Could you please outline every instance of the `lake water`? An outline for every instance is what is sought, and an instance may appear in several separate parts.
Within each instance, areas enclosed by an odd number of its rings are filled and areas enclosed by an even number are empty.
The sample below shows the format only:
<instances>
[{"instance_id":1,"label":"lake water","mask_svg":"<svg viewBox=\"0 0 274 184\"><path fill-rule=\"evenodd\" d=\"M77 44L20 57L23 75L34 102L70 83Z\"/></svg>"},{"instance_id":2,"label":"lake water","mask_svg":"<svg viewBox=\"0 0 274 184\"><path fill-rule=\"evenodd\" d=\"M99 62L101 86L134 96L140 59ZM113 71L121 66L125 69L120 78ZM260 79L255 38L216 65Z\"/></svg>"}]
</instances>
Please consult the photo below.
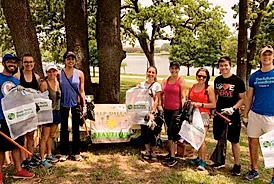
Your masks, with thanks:
<instances>
[{"instance_id":1,"label":"lake water","mask_svg":"<svg viewBox=\"0 0 274 184\"><path fill-rule=\"evenodd\" d=\"M126 72L126 73L139 74L144 74L146 73L146 69L148 65L148 64L147 60L145 56L128 56L122 61L127 63ZM169 69L169 62L168 55L163 55L165 56L155 56L155 63L158 70L158 74L161 75L168 75L170 74ZM187 75L187 67L181 66L180 73L180 75ZM190 70L190 75L195 75L198 68L191 67ZM232 73L236 74L236 67L233 67L232 69ZM214 73L215 71L215 75L217 75L219 74L219 70L215 68ZM212 70L211 67L204 67L207 68L209 71L211 75L212 71L211 73ZM121 71L123 74L123 69Z\"/></svg>"}]
</instances>

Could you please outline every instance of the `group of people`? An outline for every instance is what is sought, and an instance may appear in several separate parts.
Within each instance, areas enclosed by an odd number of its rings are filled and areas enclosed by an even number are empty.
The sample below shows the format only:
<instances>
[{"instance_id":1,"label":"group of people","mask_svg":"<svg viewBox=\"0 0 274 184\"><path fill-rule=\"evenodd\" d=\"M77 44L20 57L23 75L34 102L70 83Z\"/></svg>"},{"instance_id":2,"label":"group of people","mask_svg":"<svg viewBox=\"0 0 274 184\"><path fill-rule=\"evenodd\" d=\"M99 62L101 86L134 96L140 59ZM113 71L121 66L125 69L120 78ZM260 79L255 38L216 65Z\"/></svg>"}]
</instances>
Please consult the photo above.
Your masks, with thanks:
<instances>
[{"instance_id":1,"label":"group of people","mask_svg":"<svg viewBox=\"0 0 274 184\"><path fill-rule=\"evenodd\" d=\"M38 166L50 167L59 160L61 161L65 161L70 153L69 146L69 135L68 124L69 112L71 109L72 119L72 132L73 136L72 153L72 158L76 161L80 161L81 159L79 147L80 143L80 135L79 131L80 119L80 114L78 110L80 106L85 106L84 77L83 72L75 68L76 62L76 57L75 53L71 51L67 51L63 57L65 68L59 71L55 64L48 64L46 68L46 75L45 79L41 79L41 77L33 71L35 63L34 58L31 54L24 54L22 58L22 69L18 70L19 63L20 59L12 54L6 54L2 59L3 71L0 75L0 99L4 98L11 89L19 85L25 88L31 88L41 92L42 93L47 91L47 93L52 102L53 122L41 126L42 131L39 146L40 158L39 160L29 155L25 155L19 148L2 136L0 136L0 184L3 184L3 166L5 159L5 151L12 151L12 156L15 167L13 178L33 178L35 174L23 168L34 168ZM24 146L33 154L34 148L34 131L31 131L15 140L19 145ZM58 160L52 153L53 140L59 123L61 123L60 140L60 146L61 156ZM2 106L0 106L0 131L10 137L9 129L3 113Z\"/></svg>"},{"instance_id":2,"label":"group of people","mask_svg":"<svg viewBox=\"0 0 274 184\"><path fill-rule=\"evenodd\" d=\"M259 177L257 161L258 161L259 136L274 129L274 68L273 64L274 52L272 46L266 46L261 49L259 53L261 68L250 76L247 94L244 82L231 72L231 59L226 56L219 58L218 65L221 75L214 80L214 88L209 85L210 76L207 69L201 67L196 73L196 83L187 91L187 86L185 80L179 76L180 64L172 61L169 66L170 76L163 80L161 84L157 82L157 68L152 66L147 69L145 81L138 85L149 89L153 102L148 118L153 120L158 113L163 114L167 128L169 153L163 163L168 166L175 166L178 162L175 156L176 152L176 145L179 137L174 125L176 117L180 114L186 101L190 100L195 108L199 108L206 133L209 127L213 108L230 119L230 124L217 115L213 117L213 129L214 137L218 142L214 151L210 158L214 162L213 167L217 169L225 167L226 147L227 138L231 143L234 160L234 165L231 171L233 175L240 175L241 170L240 159L240 147L241 117L239 109L244 105L243 121L247 128L250 153L251 170L247 174L246 179L251 180ZM79 105L85 106L84 77L83 72L75 68L76 60L76 54L68 50L63 57L65 68L59 71L54 64L49 64L46 69L47 77L43 80L33 71L35 63L34 58L31 54L25 54L22 58L22 70L18 71L19 58L11 54L7 54L3 57L2 62L4 69L0 76L0 99L4 98L10 89L18 85L43 92L48 91L49 97L52 101L53 122L42 126L42 134L40 142L40 155L41 159L38 164L47 167L58 161L52 153L52 142L59 123L61 123L60 140L61 161L65 161L70 153L69 146L68 118L70 109L72 116L72 132L73 136L72 149L73 160L81 161L79 149L80 136L79 131L80 120ZM3 184L3 167L6 151L11 151L15 167L13 178L31 178L35 175L21 167L35 167L37 161L27 155L23 155L17 147L0 135L0 184ZM140 125L145 144L145 150L144 159L157 160L156 147L156 137L148 126ZM198 151L198 157L190 161L196 166L198 170L205 170L207 150L205 141ZM34 152L34 130L15 140L18 144L26 147L30 152ZM0 106L0 131L9 136L9 130L3 113L2 106ZM271 183L274 183L274 169Z\"/></svg>"},{"instance_id":3,"label":"group of people","mask_svg":"<svg viewBox=\"0 0 274 184\"><path fill-rule=\"evenodd\" d=\"M226 56L221 57L218 61L218 66L221 75L215 78L214 83L214 89L209 84L210 76L208 70L204 68L200 68L196 73L196 77L197 83L192 85L187 94L187 89L186 82L179 76L180 64L176 62L171 62L169 68L170 72L170 76L162 81L162 84L157 82L157 69L153 65L147 69L146 76L146 80L139 85L152 91L153 103L149 117L153 120L158 114L163 112L165 122L167 126L168 142L169 153L164 160L163 164L171 167L177 165L176 155L176 144L178 140L178 131L175 130L176 117L182 112L182 108L187 100L190 100L194 106L199 109L206 133L209 127L213 109L225 116L231 121L229 122L220 116L214 114L213 123L213 130L214 138L218 141L215 149L210 158L213 162L212 168L219 169L225 167L227 140L231 142L234 160L234 164L230 174L238 176L241 174L240 156L240 143L239 145L242 121L247 128L250 154L251 169L246 176L246 180L252 180L259 177L258 165L257 164L258 159L259 137L260 136L274 129L274 103L273 99L274 93L274 65L273 67L274 52L272 46L267 46L260 49L259 54L260 64L261 68L250 76L247 94L245 84L242 79L232 73L231 70L232 63L230 58ZM145 144L145 152L142 157L145 159L157 160L157 156L155 152L156 140L157 135L150 135L154 132L148 130L149 126L141 125L142 134ZM206 170L206 157L207 151L206 144L204 141L198 151L198 156L189 163L196 165L198 170ZM245 109L241 118L240 108L244 105ZM271 183L274 183L274 171Z\"/></svg>"}]
</instances>

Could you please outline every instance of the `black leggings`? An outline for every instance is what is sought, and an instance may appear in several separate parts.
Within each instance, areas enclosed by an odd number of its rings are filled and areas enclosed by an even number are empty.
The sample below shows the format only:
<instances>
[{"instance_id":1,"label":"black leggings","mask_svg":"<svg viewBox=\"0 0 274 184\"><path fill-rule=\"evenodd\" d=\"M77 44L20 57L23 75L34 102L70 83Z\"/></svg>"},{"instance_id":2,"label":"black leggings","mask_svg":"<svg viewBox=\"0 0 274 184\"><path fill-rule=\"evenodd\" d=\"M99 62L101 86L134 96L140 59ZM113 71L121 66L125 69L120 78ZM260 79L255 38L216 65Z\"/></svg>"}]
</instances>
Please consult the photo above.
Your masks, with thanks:
<instances>
[{"instance_id":1,"label":"black leggings","mask_svg":"<svg viewBox=\"0 0 274 184\"><path fill-rule=\"evenodd\" d=\"M141 125L141 131L142 131L141 135L144 139L144 143L146 144L150 144L152 146L156 146L156 136L154 132L149 127L145 125Z\"/></svg>"},{"instance_id":2,"label":"black leggings","mask_svg":"<svg viewBox=\"0 0 274 184\"><path fill-rule=\"evenodd\" d=\"M68 155L69 153L69 138L68 123L69 111L71 108L72 120L72 132L73 136L72 147L72 154L75 155L80 154L79 148L80 142L80 133L79 128L80 116L78 112L77 114L76 107L78 106L76 106L69 108L65 107L61 107L60 111L61 113L61 123L60 142L60 151L62 155Z\"/></svg>"},{"instance_id":3,"label":"black leggings","mask_svg":"<svg viewBox=\"0 0 274 184\"><path fill-rule=\"evenodd\" d=\"M178 116L181 110L182 109L174 110L170 110L164 109L164 117L167 127L168 140L171 140L175 142L178 141L178 137L179 129L178 132L175 136L175 134L174 132L177 132L177 131L174 130L174 117Z\"/></svg>"}]
</instances>

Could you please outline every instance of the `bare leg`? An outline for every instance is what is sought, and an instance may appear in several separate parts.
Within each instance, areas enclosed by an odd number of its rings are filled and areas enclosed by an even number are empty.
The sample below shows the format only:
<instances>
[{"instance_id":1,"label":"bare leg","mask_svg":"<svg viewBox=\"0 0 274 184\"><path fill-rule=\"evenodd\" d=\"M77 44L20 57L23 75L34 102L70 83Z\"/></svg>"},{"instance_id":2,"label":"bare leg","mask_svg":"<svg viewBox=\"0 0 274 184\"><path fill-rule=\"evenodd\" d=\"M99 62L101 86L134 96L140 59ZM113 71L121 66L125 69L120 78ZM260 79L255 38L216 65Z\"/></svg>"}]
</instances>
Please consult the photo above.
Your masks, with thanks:
<instances>
[{"instance_id":1,"label":"bare leg","mask_svg":"<svg viewBox=\"0 0 274 184\"><path fill-rule=\"evenodd\" d=\"M151 149L151 148L150 144L145 144L146 152L146 153L150 153Z\"/></svg>"},{"instance_id":2,"label":"bare leg","mask_svg":"<svg viewBox=\"0 0 274 184\"><path fill-rule=\"evenodd\" d=\"M249 139L249 144L250 156L251 168L254 170L258 170L258 164L257 166L258 159L258 155L259 143L259 139L257 138L250 138L249 136L248 141Z\"/></svg>"},{"instance_id":3,"label":"bare leg","mask_svg":"<svg viewBox=\"0 0 274 184\"><path fill-rule=\"evenodd\" d=\"M20 155L21 157L20 149L19 148L15 148L12 152L12 155L15 167L15 171L17 172L21 170L22 170L21 163Z\"/></svg>"},{"instance_id":4,"label":"bare leg","mask_svg":"<svg viewBox=\"0 0 274 184\"><path fill-rule=\"evenodd\" d=\"M170 143L170 148L169 146L170 150L171 157L175 157L175 143L172 141L170 141L169 145Z\"/></svg>"},{"instance_id":5,"label":"bare leg","mask_svg":"<svg viewBox=\"0 0 274 184\"><path fill-rule=\"evenodd\" d=\"M42 126L42 136L40 142L40 148L39 146L40 151L40 155L42 160L44 160L44 157L46 148L46 144L49 138L49 136L51 128L50 126Z\"/></svg>"},{"instance_id":6,"label":"bare leg","mask_svg":"<svg viewBox=\"0 0 274 184\"><path fill-rule=\"evenodd\" d=\"M47 142L47 151L48 155L51 155L52 153L52 147L53 141L56 131L58 127L58 126L57 124L53 124L51 127L49 136Z\"/></svg>"},{"instance_id":7,"label":"bare leg","mask_svg":"<svg viewBox=\"0 0 274 184\"><path fill-rule=\"evenodd\" d=\"M201 146L198 152L198 155L199 159L204 160L206 159L207 148L205 142L206 141L204 141ZM206 135L208 128L209 127L205 127L205 135Z\"/></svg>"},{"instance_id":8,"label":"bare leg","mask_svg":"<svg viewBox=\"0 0 274 184\"><path fill-rule=\"evenodd\" d=\"M31 132L30 132L26 134L27 142L27 148L32 154L34 150L34 131L33 131Z\"/></svg>"},{"instance_id":9,"label":"bare leg","mask_svg":"<svg viewBox=\"0 0 274 184\"><path fill-rule=\"evenodd\" d=\"M238 143L234 144L233 142L232 145L232 150L234 158L234 164L240 165L240 144Z\"/></svg>"},{"instance_id":10,"label":"bare leg","mask_svg":"<svg viewBox=\"0 0 274 184\"><path fill-rule=\"evenodd\" d=\"M2 151L0 153L0 173L4 173L3 172L2 168L4 163L5 157L5 153L6 152Z\"/></svg>"}]
</instances>

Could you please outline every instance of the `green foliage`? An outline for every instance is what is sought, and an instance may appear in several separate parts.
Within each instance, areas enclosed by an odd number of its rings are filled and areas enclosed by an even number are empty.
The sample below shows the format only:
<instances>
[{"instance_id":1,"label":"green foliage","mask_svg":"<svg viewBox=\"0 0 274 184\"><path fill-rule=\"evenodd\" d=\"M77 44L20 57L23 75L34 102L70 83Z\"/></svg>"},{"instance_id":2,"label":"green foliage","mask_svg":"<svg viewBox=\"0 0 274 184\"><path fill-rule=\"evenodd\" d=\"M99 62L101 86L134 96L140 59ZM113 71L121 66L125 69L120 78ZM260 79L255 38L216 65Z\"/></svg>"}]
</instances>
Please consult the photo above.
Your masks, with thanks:
<instances>
[{"instance_id":1,"label":"green foliage","mask_svg":"<svg viewBox=\"0 0 274 184\"><path fill-rule=\"evenodd\" d=\"M14 48L13 41L11 36L10 31L7 25L3 11L2 7L0 5L0 51L2 54L3 56L5 53L9 53L14 52L15 49Z\"/></svg>"},{"instance_id":2,"label":"green foliage","mask_svg":"<svg viewBox=\"0 0 274 184\"><path fill-rule=\"evenodd\" d=\"M229 29L222 20L224 15L224 11L219 7L212 7L205 1L196 1L191 4L193 6L191 9L189 5L189 15L193 15L196 14L202 16L199 20L198 18L193 24L195 26L191 28L182 26L180 27L175 27L174 39L172 43L172 46L170 59L179 62L184 66L190 67L191 66L199 67L202 66L215 66L216 61L222 54L222 46L225 40L229 35Z\"/></svg>"},{"instance_id":3,"label":"green foliage","mask_svg":"<svg viewBox=\"0 0 274 184\"><path fill-rule=\"evenodd\" d=\"M238 44L238 40L236 35L231 35L231 36L224 40L222 46L222 54L228 56L232 59L232 63L236 64L237 58L237 52Z\"/></svg>"}]
</instances>

